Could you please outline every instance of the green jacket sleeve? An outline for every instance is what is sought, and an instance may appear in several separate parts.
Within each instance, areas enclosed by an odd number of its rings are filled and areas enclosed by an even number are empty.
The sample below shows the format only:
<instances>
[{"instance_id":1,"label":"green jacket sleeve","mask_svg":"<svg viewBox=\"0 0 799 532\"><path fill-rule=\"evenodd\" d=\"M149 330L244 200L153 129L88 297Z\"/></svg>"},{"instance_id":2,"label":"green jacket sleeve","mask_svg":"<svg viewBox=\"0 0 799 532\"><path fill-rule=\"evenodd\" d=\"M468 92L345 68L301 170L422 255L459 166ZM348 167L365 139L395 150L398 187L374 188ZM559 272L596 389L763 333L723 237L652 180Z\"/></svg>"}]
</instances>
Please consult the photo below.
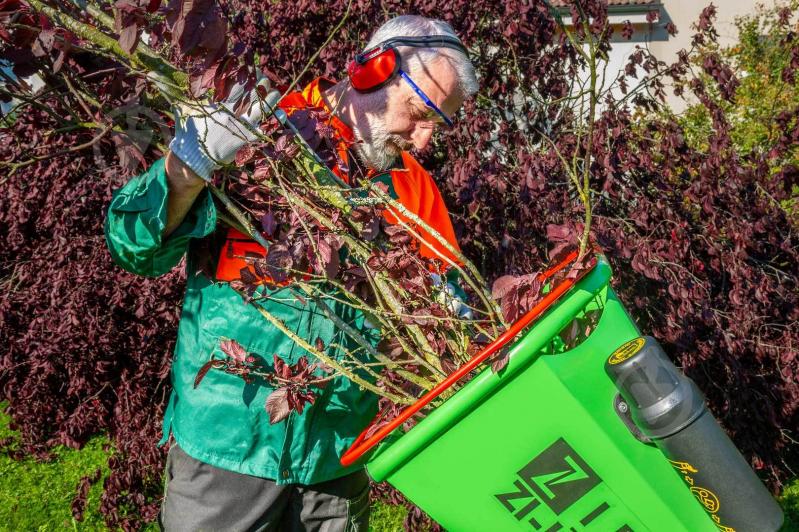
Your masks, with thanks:
<instances>
[{"instance_id":1,"label":"green jacket sleeve","mask_svg":"<svg viewBox=\"0 0 799 532\"><path fill-rule=\"evenodd\" d=\"M165 171L165 158L156 162L144 173L132 179L114 194L106 216L104 228L107 245L114 262L127 271L141 275L155 277L168 272L178 263L186 251L190 238L201 238L212 232L216 224L216 211L210 191L206 188L199 195L181 224L164 240L161 235L167 220L167 179Z\"/></svg>"}]
</instances>

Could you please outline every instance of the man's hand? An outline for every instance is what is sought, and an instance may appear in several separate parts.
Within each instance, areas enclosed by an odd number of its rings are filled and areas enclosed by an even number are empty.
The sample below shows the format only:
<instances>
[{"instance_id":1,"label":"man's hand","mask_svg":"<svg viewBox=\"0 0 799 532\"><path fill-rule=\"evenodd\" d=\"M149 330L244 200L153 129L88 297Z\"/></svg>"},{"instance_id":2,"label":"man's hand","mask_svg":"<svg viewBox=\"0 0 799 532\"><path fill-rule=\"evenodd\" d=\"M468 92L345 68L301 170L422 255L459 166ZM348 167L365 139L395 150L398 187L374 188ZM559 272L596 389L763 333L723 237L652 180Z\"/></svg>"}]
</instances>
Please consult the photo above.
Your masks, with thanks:
<instances>
[{"instance_id":1,"label":"man's hand","mask_svg":"<svg viewBox=\"0 0 799 532\"><path fill-rule=\"evenodd\" d=\"M447 279L437 274L433 273L431 277L433 281L434 290L436 291L435 300L451 313L451 315L460 319L470 320L474 318L472 310L464 301L465 295L461 289L451 282L447 282Z\"/></svg>"},{"instance_id":2,"label":"man's hand","mask_svg":"<svg viewBox=\"0 0 799 532\"><path fill-rule=\"evenodd\" d=\"M233 160L236 152L243 146L257 137L249 128L257 129L265 114L277 104L279 93L275 91L270 92L267 79L261 79L249 96L249 108L237 118L231 111L243 95L244 85L234 86L229 97L220 105L205 106L190 116L182 117L179 108L175 106L175 136L170 144L170 151L167 156L165 168L168 180L167 222L161 235L166 238L179 226L216 168ZM156 85L167 95L166 88L156 80ZM266 99L261 99L261 94L266 94Z\"/></svg>"},{"instance_id":3,"label":"man's hand","mask_svg":"<svg viewBox=\"0 0 799 532\"><path fill-rule=\"evenodd\" d=\"M231 162L239 149L256 138L253 129L257 129L265 114L276 105L280 94L276 91L269 92L269 82L265 79L261 79L249 95L250 104L243 114L237 117L233 113L233 108L242 97L244 89L243 85L235 86L228 99L218 105L206 106L188 116L182 116L179 108L175 107L175 136L169 146L172 153L182 161L201 179L209 180L214 170L223 164ZM261 94L266 94L265 98L261 100Z\"/></svg>"}]
</instances>

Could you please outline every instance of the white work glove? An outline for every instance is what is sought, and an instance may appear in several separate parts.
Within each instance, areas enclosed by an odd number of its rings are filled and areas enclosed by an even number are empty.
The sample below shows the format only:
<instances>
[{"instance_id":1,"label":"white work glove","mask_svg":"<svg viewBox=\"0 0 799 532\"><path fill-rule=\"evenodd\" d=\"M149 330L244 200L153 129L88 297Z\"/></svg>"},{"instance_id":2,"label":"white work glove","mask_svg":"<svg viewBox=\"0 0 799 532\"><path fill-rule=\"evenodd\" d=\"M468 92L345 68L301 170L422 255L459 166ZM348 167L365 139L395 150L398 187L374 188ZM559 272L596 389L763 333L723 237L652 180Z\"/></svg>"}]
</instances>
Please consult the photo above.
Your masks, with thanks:
<instances>
[{"instance_id":1,"label":"white work glove","mask_svg":"<svg viewBox=\"0 0 799 532\"><path fill-rule=\"evenodd\" d=\"M180 108L175 107L175 136L169 146L170 150L200 177L205 180L209 180L214 170L233 160L237 151L246 144L255 140L257 136L247 125L256 130L263 119L278 102L281 93L275 90L269 91L269 81L265 78L260 80L250 94L250 104L243 114L236 118L232 111L244 93L244 84L238 84L232 89L229 97L221 103L202 107L195 112L181 114ZM262 93L268 93L263 101L259 96L258 88L263 86Z\"/></svg>"},{"instance_id":2,"label":"white work glove","mask_svg":"<svg viewBox=\"0 0 799 532\"><path fill-rule=\"evenodd\" d=\"M450 312L452 316L462 319L470 320L473 319L473 310L467 305L459 294L460 290L450 282L444 282L447 280L436 273L431 273L431 279L433 280L434 294L435 301L442 305L446 309Z\"/></svg>"},{"instance_id":3,"label":"white work glove","mask_svg":"<svg viewBox=\"0 0 799 532\"><path fill-rule=\"evenodd\" d=\"M473 310L467 305L459 294L463 292L450 282L445 282L447 278L442 278L439 274L431 273L430 275L433 282L433 298L438 303L454 317L461 319L468 320L473 319ZM378 327L365 317L364 320L364 328L369 329L377 329Z\"/></svg>"}]
</instances>

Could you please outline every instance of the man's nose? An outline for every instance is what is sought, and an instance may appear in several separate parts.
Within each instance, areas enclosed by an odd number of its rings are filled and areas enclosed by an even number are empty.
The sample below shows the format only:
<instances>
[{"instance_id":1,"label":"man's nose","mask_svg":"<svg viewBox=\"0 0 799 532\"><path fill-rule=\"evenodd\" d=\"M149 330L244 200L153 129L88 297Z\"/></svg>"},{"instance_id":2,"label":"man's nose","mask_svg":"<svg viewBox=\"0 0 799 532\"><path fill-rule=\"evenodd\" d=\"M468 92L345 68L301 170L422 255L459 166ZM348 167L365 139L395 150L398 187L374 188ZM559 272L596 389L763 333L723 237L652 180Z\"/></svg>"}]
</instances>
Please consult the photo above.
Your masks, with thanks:
<instances>
[{"instance_id":1,"label":"man's nose","mask_svg":"<svg viewBox=\"0 0 799 532\"><path fill-rule=\"evenodd\" d=\"M417 150L422 150L428 145L430 141L435 128L431 125L423 125L417 124L413 132L411 139L414 146Z\"/></svg>"}]
</instances>

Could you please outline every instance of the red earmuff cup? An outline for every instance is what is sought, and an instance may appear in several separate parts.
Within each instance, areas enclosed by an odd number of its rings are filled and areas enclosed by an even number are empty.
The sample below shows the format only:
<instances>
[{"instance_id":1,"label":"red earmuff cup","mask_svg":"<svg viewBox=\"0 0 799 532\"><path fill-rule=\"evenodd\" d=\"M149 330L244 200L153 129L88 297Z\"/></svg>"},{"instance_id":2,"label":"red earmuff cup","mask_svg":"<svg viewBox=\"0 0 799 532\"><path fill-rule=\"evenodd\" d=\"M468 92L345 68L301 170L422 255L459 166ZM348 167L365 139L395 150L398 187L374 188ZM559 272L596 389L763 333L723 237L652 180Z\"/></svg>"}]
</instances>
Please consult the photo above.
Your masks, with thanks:
<instances>
[{"instance_id":1,"label":"red earmuff cup","mask_svg":"<svg viewBox=\"0 0 799 532\"><path fill-rule=\"evenodd\" d=\"M397 52L394 48L389 48L383 52L369 59L361 65L356 61L352 61L348 67L348 75L353 86L357 90L361 92L370 92L378 89L388 82L399 69L399 56Z\"/></svg>"}]
</instances>

